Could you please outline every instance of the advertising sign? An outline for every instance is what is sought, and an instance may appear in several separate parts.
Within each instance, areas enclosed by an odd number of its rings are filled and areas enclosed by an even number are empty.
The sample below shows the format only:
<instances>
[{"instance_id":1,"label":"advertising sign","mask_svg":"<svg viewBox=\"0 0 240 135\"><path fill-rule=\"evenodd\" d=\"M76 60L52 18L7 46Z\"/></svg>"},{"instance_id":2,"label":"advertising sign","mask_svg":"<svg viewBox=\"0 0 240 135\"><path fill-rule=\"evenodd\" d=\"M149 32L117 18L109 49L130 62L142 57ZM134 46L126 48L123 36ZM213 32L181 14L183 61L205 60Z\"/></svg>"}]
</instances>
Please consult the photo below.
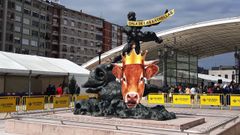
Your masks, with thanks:
<instances>
[{"instance_id":1,"label":"advertising sign","mask_svg":"<svg viewBox=\"0 0 240 135\"><path fill-rule=\"evenodd\" d=\"M151 104L164 104L164 100L165 102L164 98L164 94L151 94L149 95L148 96L148 103Z\"/></svg>"},{"instance_id":2,"label":"advertising sign","mask_svg":"<svg viewBox=\"0 0 240 135\"><path fill-rule=\"evenodd\" d=\"M44 108L44 103L45 105L44 101L44 97L26 97L26 110L43 110Z\"/></svg>"},{"instance_id":3,"label":"advertising sign","mask_svg":"<svg viewBox=\"0 0 240 135\"><path fill-rule=\"evenodd\" d=\"M16 112L16 98L3 98L1 99L0 100L0 112Z\"/></svg>"},{"instance_id":4,"label":"advertising sign","mask_svg":"<svg viewBox=\"0 0 240 135\"><path fill-rule=\"evenodd\" d=\"M76 100L75 98L76 101L81 100L85 100L89 99L89 96L87 95L80 95L76 96Z\"/></svg>"},{"instance_id":5,"label":"advertising sign","mask_svg":"<svg viewBox=\"0 0 240 135\"><path fill-rule=\"evenodd\" d=\"M53 100L53 108L62 108L69 107L69 97L65 96L61 97L54 97Z\"/></svg>"},{"instance_id":6,"label":"advertising sign","mask_svg":"<svg viewBox=\"0 0 240 135\"><path fill-rule=\"evenodd\" d=\"M221 104L220 99L220 95L201 95L200 98L200 105L220 105Z\"/></svg>"},{"instance_id":7,"label":"advertising sign","mask_svg":"<svg viewBox=\"0 0 240 135\"><path fill-rule=\"evenodd\" d=\"M230 106L240 106L240 95L236 96L238 95L231 95L230 98Z\"/></svg>"},{"instance_id":8,"label":"advertising sign","mask_svg":"<svg viewBox=\"0 0 240 135\"><path fill-rule=\"evenodd\" d=\"M173 104L177 104L190 105L191 103L191 96L189 95L173 95Z\"/></svg>"}]
</instances>

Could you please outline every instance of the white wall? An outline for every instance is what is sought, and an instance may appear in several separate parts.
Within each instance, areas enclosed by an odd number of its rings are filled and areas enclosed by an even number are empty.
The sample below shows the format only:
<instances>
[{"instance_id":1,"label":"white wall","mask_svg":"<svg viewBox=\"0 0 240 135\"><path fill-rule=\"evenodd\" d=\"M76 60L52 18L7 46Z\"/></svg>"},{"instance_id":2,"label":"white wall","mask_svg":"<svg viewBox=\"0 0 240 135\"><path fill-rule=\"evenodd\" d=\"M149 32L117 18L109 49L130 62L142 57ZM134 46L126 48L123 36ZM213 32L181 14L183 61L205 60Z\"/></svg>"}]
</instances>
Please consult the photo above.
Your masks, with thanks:
<instances>
[{"instance_id":1,"label":"white wall","mask_svg":"<svg viewBox=\"0 0 240 135\"><path fill-rule=\"evenodd\" d=\"M225 78L225 75L228 75L228 78L225 79L232 79L230 80L234 79L232 77L233 74L235 77L234 81L236 79L235 72L235 70L209 70L209 75L219 76L220 74L220 78L221 77Z\"/></svg>"}]
</instances>

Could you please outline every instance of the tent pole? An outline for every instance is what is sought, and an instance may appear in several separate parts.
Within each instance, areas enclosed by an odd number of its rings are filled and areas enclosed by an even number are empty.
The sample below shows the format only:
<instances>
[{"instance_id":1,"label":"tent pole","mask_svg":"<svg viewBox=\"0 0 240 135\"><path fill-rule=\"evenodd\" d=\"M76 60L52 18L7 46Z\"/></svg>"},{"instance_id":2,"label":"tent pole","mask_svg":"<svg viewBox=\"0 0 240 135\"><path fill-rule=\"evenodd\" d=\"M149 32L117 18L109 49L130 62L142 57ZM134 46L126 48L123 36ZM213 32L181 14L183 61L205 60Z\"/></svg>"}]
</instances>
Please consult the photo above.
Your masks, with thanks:
<instances>
[{"instance_id":1,"label":"tent pole","mask_svg":"<svg viewBox=\"0 0 240 135\"><path fill-rule=\"evenodd\" d=\"M4 96L6 93L6 78L7 74L8 73L4 74L3 78L4 76L4 79L3 90Z\"/></svg>"},{"instance_id":2,"label":"tent pole","mask_svg":"<svg viewBox=\"0 0 240 135\"><path fill-rule=\"evenodd\" d=\"M32 71L31 69L29 73L28 86L28 93L30 97L31 95L31 79Z\"/></svg>"}]
</instances>

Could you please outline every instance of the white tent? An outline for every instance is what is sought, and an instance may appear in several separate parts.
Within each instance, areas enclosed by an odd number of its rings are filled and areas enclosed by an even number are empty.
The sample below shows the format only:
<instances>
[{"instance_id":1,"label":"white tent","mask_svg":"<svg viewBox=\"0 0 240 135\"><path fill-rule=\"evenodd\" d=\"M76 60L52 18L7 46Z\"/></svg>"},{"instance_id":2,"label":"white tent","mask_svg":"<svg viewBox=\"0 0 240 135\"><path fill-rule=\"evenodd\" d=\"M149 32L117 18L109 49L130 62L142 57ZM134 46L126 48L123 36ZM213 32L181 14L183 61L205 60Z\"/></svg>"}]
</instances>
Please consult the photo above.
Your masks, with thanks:
<instances>
[{"instance_id":1,"label":"white tent","mask_svg":"<svg viewBox=\"0 0 240 135\"><path fill-rule=\"evenodd\" d=\"M90 71L68 60L64 59L48 58L39 56L27 55L12 53L4 52L0 51L0 75L6 76L7 75L13 75L28 76L29 83L28 86L30 92L31 90L31 77L36 76L65 76L69 77L74 76L79 86L84 83L87 79ZM0 89L0 93L1 93L1 89L4 89L4 77L0 78L0 85L1 85Z\"/></svg>"}]
</instances>

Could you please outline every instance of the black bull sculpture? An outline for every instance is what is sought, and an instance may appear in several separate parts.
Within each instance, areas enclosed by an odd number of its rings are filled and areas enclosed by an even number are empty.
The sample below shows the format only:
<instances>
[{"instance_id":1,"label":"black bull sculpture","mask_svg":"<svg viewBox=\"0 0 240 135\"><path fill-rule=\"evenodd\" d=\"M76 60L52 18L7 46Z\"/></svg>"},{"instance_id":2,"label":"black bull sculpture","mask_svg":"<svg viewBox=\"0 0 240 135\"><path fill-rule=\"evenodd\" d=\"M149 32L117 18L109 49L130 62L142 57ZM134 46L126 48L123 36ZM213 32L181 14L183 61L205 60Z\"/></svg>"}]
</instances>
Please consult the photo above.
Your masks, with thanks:
<instances>
[{"instance_id":1,"label":"black bull sculpture","mask_svg":"<svg viewBox=\"0 0 240 135\"><path fill-rule=\"evenodd\" d=\"M100 116L110 116L124 118L148 119L159 120L165 120L177 118L175 114L166 110L164 106L160 105L158 105L154 107L148 107L141 105L143 104L139 104L134 108L127 108L122 98L121 91L121 85L120 83L116 81L116 79L112 73L112 68L114 67L110 64L103 64L98 66L97 66L95 70L91 71L88 81L82 86L89 89L86 90L87 93L98 93L99 97L99 99L92 99L79 101L75 103L74 115L75 114L85 115ZM144 97L150 93L154 93L158 92L159 88L157 86L149 84L146 84L144 93Z\"/></svg>"}]
</instances>

